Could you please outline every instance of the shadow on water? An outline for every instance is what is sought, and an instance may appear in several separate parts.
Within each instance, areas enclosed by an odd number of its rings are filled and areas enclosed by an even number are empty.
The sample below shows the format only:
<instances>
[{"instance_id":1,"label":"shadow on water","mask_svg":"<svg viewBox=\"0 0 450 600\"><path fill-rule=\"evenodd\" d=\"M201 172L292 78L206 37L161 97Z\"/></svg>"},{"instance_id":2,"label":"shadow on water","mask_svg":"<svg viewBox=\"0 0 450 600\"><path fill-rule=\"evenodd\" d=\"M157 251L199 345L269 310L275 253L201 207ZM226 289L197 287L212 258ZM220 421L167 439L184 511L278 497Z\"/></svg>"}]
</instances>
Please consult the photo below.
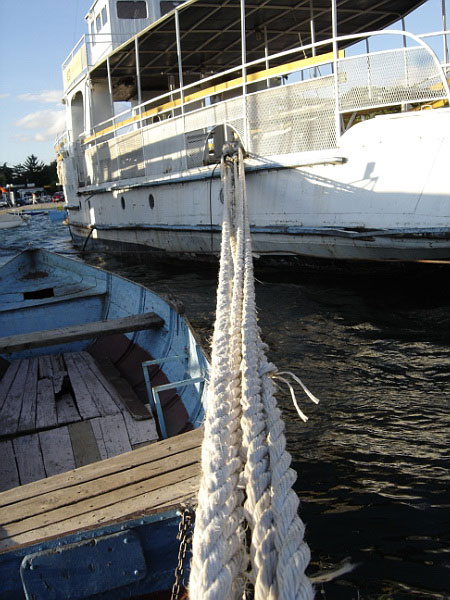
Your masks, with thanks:
<instances>
[{"instance_id":1,"label":"shadow on water","mask_svg":"<svg viewBox=\"0 0 450 600\"><path fill-rule=\"evenodd\" d=\"M377 273L363 269L323 270L288 269L283 271L257 268L257 302L262 336L269 346L269 359L281 369L293 371L322 400L316 407L298 390L297 398L310 419L305 425L299 420L286 389L278 397L286 424L288 444L298 476L296 489L302 501L300 508L312 554L310 573L326 570L348 558L359 566L337 580L317 585L315 598L327 600L373 600L450 599L450 487L448 442L450 385L450 303L444 283L449 280L450 267L437 268L421 265L408 272ZM108 269L151 287L156 292L182 301L188 317L208 346L214 321L217 269L182 264L126 264L110 254L84 254L86 262ZM70 243L62 236L53 240L53 250L69 249Z\"/></svg>"}]
</instances>

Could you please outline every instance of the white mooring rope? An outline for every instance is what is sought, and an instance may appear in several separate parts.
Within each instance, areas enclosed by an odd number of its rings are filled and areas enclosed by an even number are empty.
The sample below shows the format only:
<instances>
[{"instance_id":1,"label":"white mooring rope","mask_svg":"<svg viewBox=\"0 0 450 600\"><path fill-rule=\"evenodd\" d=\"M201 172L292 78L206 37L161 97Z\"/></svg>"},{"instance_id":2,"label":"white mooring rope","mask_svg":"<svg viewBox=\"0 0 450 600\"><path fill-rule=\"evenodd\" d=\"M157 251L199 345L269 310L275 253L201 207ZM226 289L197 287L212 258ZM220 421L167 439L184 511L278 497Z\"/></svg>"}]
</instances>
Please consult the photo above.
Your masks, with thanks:
<instances>
[{"instance_id":1,"label":"white mooring rope","mask_svg":"<svg viewBox=\"0 0 450 600\"><path fill-rule=\"evenodd\" d=\"M222 177L224 189L224 210L216 318L213 340L211 372L206 405L205 430L202 452L202 470L193 542L193 555L189 585L190 600L220 600L243 599L250 586L255 590L250 595L257 600L308 600L313 598L312 585L304 573L310 558L309 548L303 540L304 526L297 513L299 501L292 487L297 475L290 467L291 459L285 448L284 425L274 397L274 385L270 377L276 369L267 361L257 322L251 244L247 210L243 156L241 148L232 155L222 159Z\"/></svg>"}]
</instances>

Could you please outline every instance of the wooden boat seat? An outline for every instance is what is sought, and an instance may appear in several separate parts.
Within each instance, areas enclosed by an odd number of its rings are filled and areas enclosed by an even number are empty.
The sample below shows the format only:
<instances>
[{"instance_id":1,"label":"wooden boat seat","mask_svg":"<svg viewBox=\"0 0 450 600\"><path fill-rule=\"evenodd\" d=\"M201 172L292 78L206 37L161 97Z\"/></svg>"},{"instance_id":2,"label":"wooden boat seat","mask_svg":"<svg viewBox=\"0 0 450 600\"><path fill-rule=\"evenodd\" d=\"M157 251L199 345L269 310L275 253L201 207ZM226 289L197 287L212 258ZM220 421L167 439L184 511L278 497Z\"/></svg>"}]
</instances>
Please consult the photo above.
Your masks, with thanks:
<instances>
[{"instance_id":1,"label":"wooden boat seat","mask_svg":"<svg viewBox=\"0 0 450 600\"><path fill-rule=\"evenodd\" d=\"M201 428L109 459L95 463L0 493L0 553L25 545L32 545L56 536L61 538L73 531L98 527L100 521L104 525L129 519L133 515L145 515L155 511L194 502L199 483L201 446L204 430Z\"/></svg>"},{"instance_id":2,"label":"wooden boat seat","mask_svg":"<svg viewBox=\"0 0 450 600\"><path fill-rule=\"evenodd\" d=\"M152 312L115 319L88 323L53 329L28 333L11 336L7 336L0 338L0 353L10 353L30 349L76 341L113 333L125 333L153 328L159 328L163 326L165 320Z\"/></svg>"}]
</instances>

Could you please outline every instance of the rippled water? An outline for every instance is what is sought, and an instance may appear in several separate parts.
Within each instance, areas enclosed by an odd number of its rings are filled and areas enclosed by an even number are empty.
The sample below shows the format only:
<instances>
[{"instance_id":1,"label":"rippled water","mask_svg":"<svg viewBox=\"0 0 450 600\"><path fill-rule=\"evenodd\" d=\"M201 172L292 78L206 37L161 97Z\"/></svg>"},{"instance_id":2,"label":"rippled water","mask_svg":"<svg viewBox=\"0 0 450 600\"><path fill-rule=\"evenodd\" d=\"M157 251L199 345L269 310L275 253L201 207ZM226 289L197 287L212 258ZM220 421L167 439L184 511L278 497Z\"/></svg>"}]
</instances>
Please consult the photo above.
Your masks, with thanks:
<instances>
[{"instance_id":1,"label":"rippled water","mask_svg":"<svg viewBox=\"0 0 450 600\"><path fill-rule=\"evenodd\" d=\"M300 422L285 389L278 395L287 427L288 443L298 475L296 488L302 500L301 510L312 555L311 574L332 568L348 557L357 568L333 582L317 585L316 598L332 600L450 599L450 480L449 471L450 411L450 300L444 287L449 278L449 269L432 270L426 267L413 276L356 276L307 275L295 270L283 275L258 271L257 300L263 337L270 347L270 361L297 374L322 401L317 407L298 392L302 407L310 418L307 424ZM85 260L148 285L157 292L173 295L184 303L187 315L207 344L214 319L216 270L203 268L123 265L113 255L84 255ZM72 248L66 227L35 216L30 226L0 233L0 262L30 242L58 251L70 252Z\"/></svg>"}]
</instances>

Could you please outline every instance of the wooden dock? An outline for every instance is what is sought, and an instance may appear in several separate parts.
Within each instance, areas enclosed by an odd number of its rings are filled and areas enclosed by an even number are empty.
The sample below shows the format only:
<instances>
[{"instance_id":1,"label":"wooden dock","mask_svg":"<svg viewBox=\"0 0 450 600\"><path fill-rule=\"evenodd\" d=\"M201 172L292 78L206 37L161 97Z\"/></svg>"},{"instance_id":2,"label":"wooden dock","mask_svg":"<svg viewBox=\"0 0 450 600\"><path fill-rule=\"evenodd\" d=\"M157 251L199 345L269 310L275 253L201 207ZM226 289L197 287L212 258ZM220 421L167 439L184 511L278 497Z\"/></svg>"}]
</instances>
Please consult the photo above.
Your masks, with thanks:
<instances>
[{"instance_id":1,"label":"wooden dock","mask_svg":"<svg viewBox=\"0 0 450 600\"><path fill-rule=\"evenodd\" d=\"M92 356L86 352L59 354L11 361L0 383L0 453L3 458L0 462L0 491L28 483L127 452L142 444L156 441L158 437L155 423L147 407L133 395L128 385L126 398L106 377ZM137 415L136 406L140 407Z\"/></svg>"},{"instance_id":2,"label":"wooden dock","mask_svg":"<svg viewBox=\"0 0 450 600\"><path fill-rule=\"evenodd\" d=\"M182 504L195 502L199 481L201 447L203 432L201 428L196 430L111 458L0 493L0 553L25 544L29 545L56 537L62 537L72 532L93 528L110 523L118 522Z\"/></svg>"}]
</instances>

